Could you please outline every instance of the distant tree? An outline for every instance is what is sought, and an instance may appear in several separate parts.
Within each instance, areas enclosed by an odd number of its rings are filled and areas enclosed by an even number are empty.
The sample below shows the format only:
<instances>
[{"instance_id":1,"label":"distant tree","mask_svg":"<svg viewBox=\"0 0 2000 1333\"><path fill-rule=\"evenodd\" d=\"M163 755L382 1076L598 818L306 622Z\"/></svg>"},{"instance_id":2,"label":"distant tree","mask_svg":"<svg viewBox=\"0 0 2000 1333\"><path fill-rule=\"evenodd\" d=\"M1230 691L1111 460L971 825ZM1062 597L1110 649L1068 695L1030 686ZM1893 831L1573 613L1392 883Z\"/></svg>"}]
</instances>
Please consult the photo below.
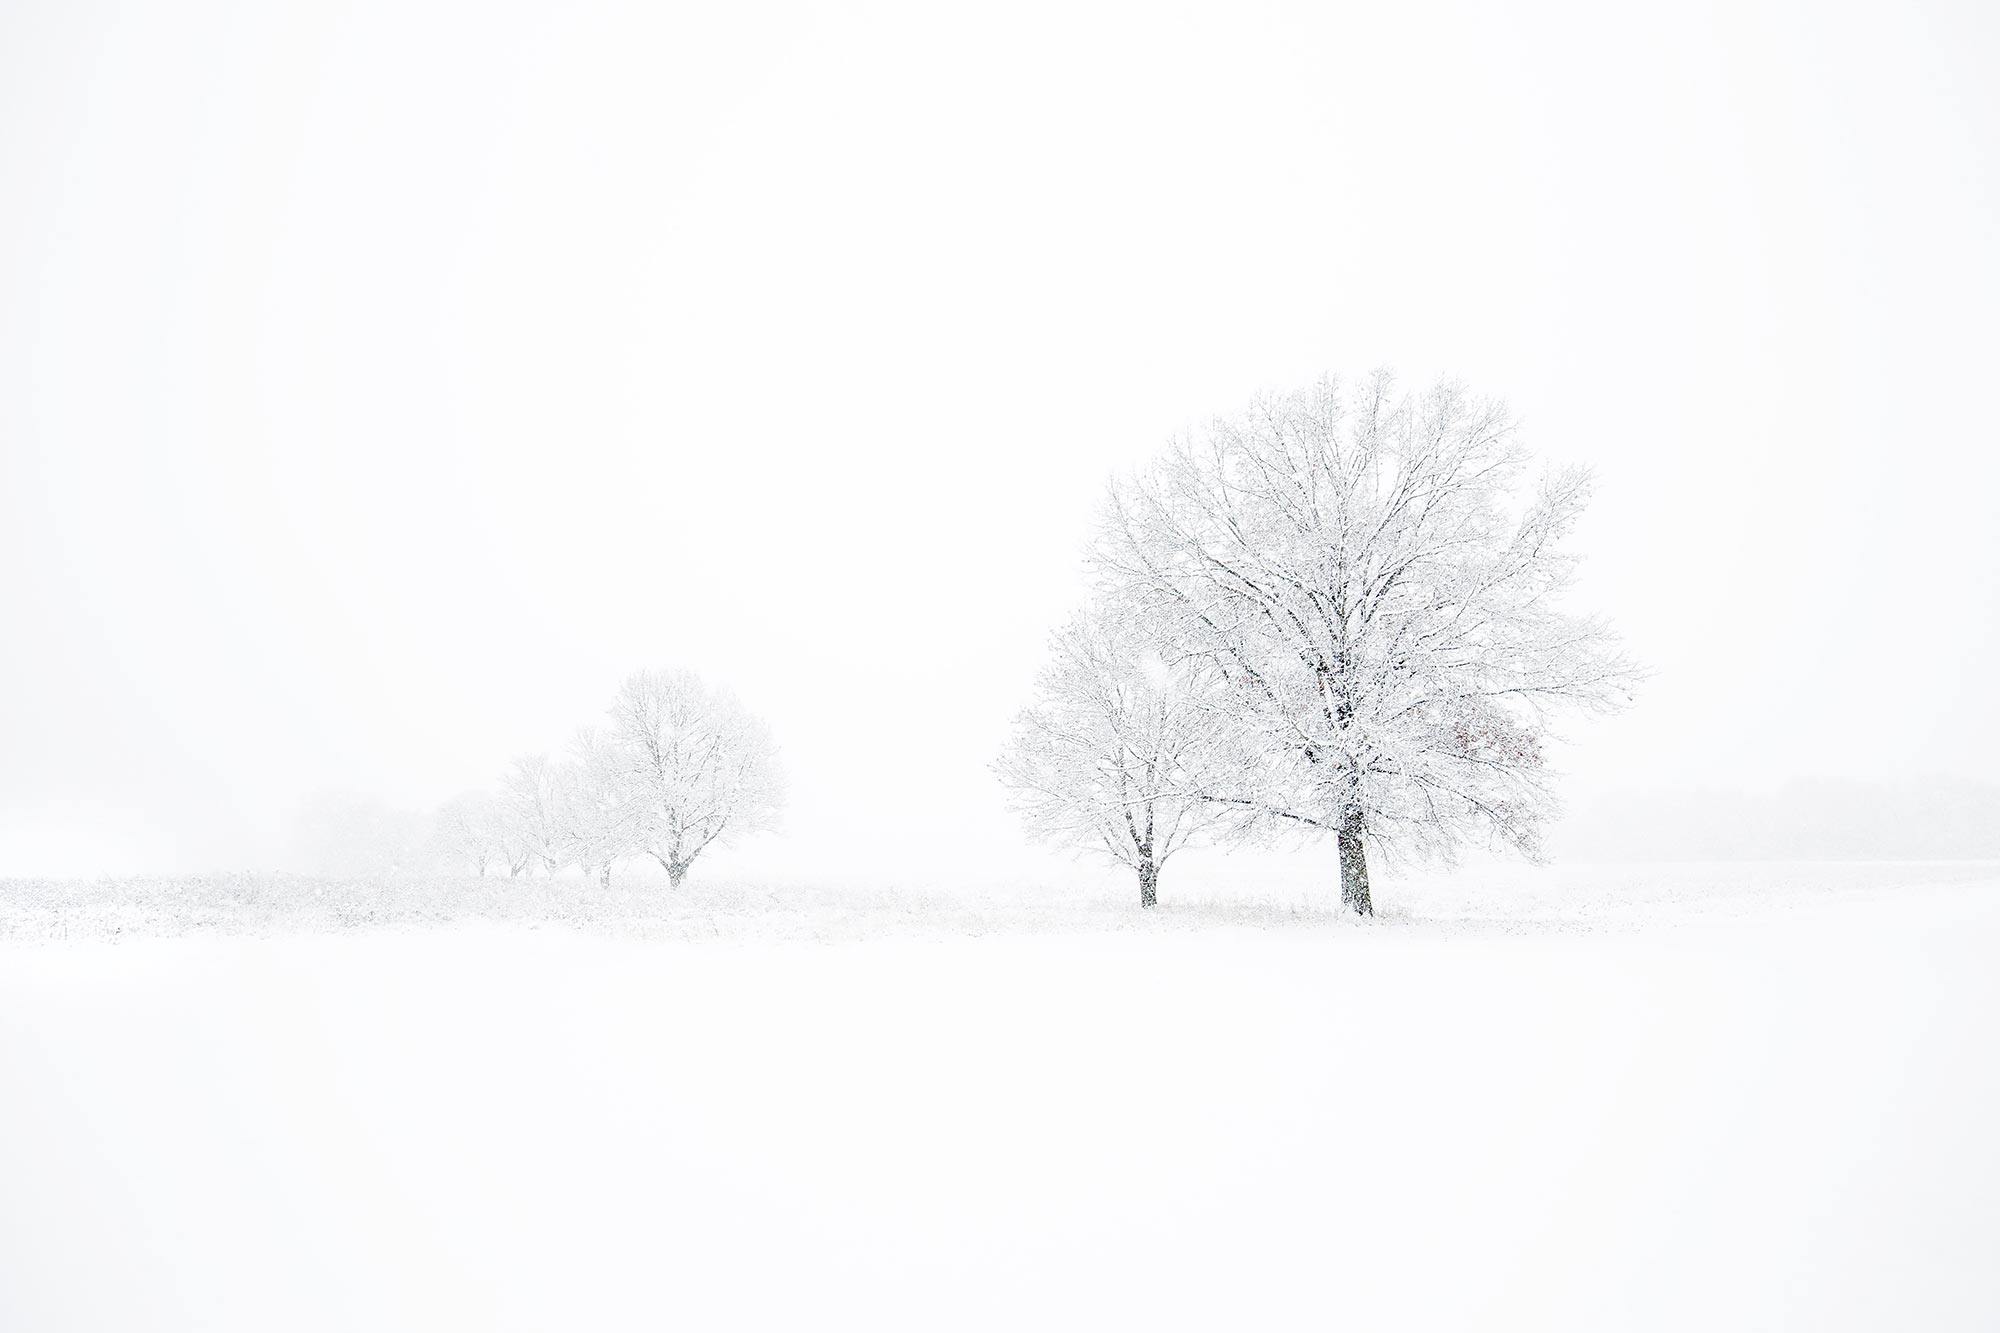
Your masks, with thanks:
<instances>
[{"instance_id":1,"label":"distant tree","mask_svg":"<svg viewBox=\"0 0 2000 1333\"><path fill-rule=\"evenodd\" d=\"M1032 835L1038 841L1099 851L1136 871L1142 908L1156 906L1159 875L1171 855L1236 812L1204 797L1229 781L1224 772L1235 763L1234 739L1216 693L1221 677L1198 657L1169 661L1130 607L1101 602L1075 617L1052 637L1049 661L1037 678L1034 703L1018 716L1011 743L995 768Z\"/></svg>"},{"instance_id":2,"label":"distant tree","mask_svg":"<svg viewBox=\"0 0 2000 1333\"><path fill-rule=\"evenodd\" d=\"M660 862L674 888L680 885L698 856L713 843L726 843L743 834L775 827L784 796L775 747L767 727L726 691L709 689L694 673L678 670L640 672L625 680L611 710L610 742L623 752L632 819L630 830L633 845Z\"/></svg>"},{"instance_id":3,"label":"distant tree","mask_svg":"<svg viewBox=\"0 0 2000 1333\"><path fill-rule=\"evenodd\" d=\"M510 878L517 877L531 869L535 858L527 833L514 822L510 814L510 803L503 797L495 801L495 831L499 858L507 867Z\"/></svg>"},{"instance_id":4,"label":"distant tree","mask_svg":"<svg viewBox=\"0 0 2000 1333\"><path fill-rule=\"evenodd\" d=\"M471 867L483 878L491 866L507 864L507 848L498 801L488 792L468 792L449 800L437 812L434 836L441 858L448 864Z\"/></svg>"},{"instance_id":5,"label":"distant tree","mask_svg":"<svg viewBox=\"0 0 2000 1333\"><path fill-rule=\"evenodd\" d=\"M595 872L601 884L608 888L614 863L643 851L637 835L641 807L633 752L615 743L604 731L584 727L573 740L570 755L561 770L559 817L570 858L580 866L587 880Z\"/></svg>"},{"instance_id":6,"label":"distant tree","mask_svg":"<svg viewBox=\"0 0 2000 1333\"><path fill-rule=\"evenodd\" d=\"M525 867L539 863L551 877L571 859L564 813L564 774L547 754L518 755L502 781L500 809L507 842Z\"/></svg>"},{"instance_id":7,"label":"distant tree","mask_svg":"<svg viewBox=\"0 0 2000 1333\"><path fill-rule=\"evenodd\" d=\"M1401 393L1383 372L1348 391L1333 381L1255 403L1246 413L1174 443L1157 465L1113 489L1094 558L1101 577L1152 615L1169 657L1202 659L1228 683L1237 726L1255 759L1209 797L1252 816L1244 832L1286 828L1336 836L1344 904L1371 914L1367 842L1447 857L1462 840L1479 833L1536 857L1541 826L1554 808L1545 767L1545 740L1562 709L1607 710L1628 701L1637 674L1602 622L1556 609L1577 560L1562 549L1586 503L1589 477L1578 468L1547 472L1529 489L1526 457L1505 407L1444 382L1420 394Z\"/></svg>"}]
</instances>

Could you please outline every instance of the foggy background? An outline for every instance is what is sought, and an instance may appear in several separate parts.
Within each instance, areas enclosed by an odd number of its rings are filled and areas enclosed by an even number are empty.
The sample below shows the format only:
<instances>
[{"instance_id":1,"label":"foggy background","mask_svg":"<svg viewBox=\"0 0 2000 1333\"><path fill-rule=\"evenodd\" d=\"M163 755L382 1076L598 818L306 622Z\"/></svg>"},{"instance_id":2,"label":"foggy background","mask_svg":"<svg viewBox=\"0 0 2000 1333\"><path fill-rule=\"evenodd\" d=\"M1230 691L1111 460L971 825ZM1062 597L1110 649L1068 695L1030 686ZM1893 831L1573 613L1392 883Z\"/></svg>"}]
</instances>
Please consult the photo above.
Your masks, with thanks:
<instances>
[{"instance_id":1,"label":"foggy background","mask_svg":"<svg viewBox=\"0 0 2000 1333\"><path fill-rule=\"evenodd\" d=\"M1448 372L1511 401L1537 454L1597 469L1575 606L1608 612L1655 675L1630 713L1572 728L1558 849L1578 855L1995 855L1996 433L1989 383L2000 347L2000 11L1990 5L1520 6L1007 6L978 17L924 6L116 5L14 1L0 20L0 874L71 874L283 864L303 805L330 791L420 808L495 780L513 753L561 747L636 668L685 665L733 688L775 728L792 787L786 834L715 856L713 869L793 877L1035 869L989 769L1054 627L1081 593L1078 553L1108 475L1258 391L1392 364L1411 382Z\"/></svg>"}]
</instances>

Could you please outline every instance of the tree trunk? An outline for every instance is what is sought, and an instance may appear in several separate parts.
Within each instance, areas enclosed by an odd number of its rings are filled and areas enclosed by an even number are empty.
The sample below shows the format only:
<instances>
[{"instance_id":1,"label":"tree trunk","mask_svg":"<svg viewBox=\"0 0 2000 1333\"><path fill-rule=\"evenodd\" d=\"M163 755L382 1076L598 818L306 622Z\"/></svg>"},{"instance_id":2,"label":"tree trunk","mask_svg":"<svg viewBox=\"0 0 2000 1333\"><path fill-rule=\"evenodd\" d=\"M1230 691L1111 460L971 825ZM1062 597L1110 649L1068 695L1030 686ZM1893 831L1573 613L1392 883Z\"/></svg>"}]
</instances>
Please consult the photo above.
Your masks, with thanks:
<instances>
[{"instance_id":1,"label":"tree trunk","mask_svg":"<svg viewBox=\"0 0 2000 1333\"><path fill-rule=\"evenodd\" d=\"M611 864L608 862L600 868L600 886L606 889L610 888L612 868Z\"/></svg>"},{"instance_id":2,"label":"tree trunk","mask_svg":"<svg viewBox=\"0 0 2000 1333\"><path fill-rule=\"evenodd\" d=\"M674 861L667 866L671 889L679 889L687 873L689 866Z\"/></svg>"},{"instance_id":3,"label":"tree trunk","mask_svg":"<svg viewBox=\"0 0 2000 1333\"><path fill-rule=\"evenodd\" d=\"M1157 884L1160 868L1150 859L1143 859L1138 868L1140 891L1140 904L1143 909L1151 909L1157 906Z\"/></svg>"},{"instance_id":4,"label":"tree trunk","mask_svg":"<svg viewBox=\"0 0 2000 1333\"><path fill-rule=\"evenodd\" d=\"M1363 818L1359 809L1350 809L1344 814L1338 834L1342 905L1364 916L1373 915L1366 859Z\"/></svg>"}]
</instances>

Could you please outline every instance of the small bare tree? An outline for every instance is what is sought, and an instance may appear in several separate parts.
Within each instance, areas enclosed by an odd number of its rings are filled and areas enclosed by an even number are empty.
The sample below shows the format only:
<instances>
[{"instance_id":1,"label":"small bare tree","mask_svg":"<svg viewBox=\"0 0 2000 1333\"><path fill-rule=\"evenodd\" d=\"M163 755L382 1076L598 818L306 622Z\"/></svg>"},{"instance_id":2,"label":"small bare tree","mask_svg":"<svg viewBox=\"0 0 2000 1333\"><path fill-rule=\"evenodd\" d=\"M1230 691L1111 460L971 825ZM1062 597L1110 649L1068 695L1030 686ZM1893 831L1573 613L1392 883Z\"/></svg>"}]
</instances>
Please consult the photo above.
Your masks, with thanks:
<instances>
[{"instance_id":1,"label":"small bare tree","mask_svg":"<svg viewBox=\"0 0 2000 1333\"><path fill-rule=\"evenodd\" d=\"M564 816L564 776L559 766L544 753L517 756L502 782L501 811L509 842L523 867L539 863L551 877L571 859Z\"/></svg>"},{"instance_id":2,"label":"small bare tree","mask_svg":"<svg viewBox=\"0 0 2000 1333\"><path fill-rule=\"evenodd\" d=\"M1078 615L1052 637L1050 659L1037 678L1034 703L1018 716L1011 744L995 767L1032 835L1037 841L1101 851L1136 872L1143 909L1156 906L1159 876L1168 858L1221 819L1229 808L1205 800L1203 794L1227 783L1222 770L1234 762L1226 716L1216 708L1216 673L1197 657L1170 662L1127 607L1101 603Z\"/></svg>"},{"instance_id":3,"label":"small bare tree","mask_svg":"<svg viewBox=\"0 0 2000 1333\"><path fill-rule=\"evenodd\" d=\"M498 804L490 793L477 791L461 794L440 807L436 820L435 837L440 853L450 863L471 867L483 878L491 866L508 863Z\"/></svg>"},{"instance_id":4,"label":"small bare tree","mask_svg":"<svg viewBox=\"0 0 2000 1333\"><path fill-rule=\"evenodd\" d=\"M626 679L610 712L612 741L624 755L633 844L664 867L672 886L678 887L699 855L710 845L776 826L784 795L776 748L767 727L727 691L709 689L693 672L643 671Z\"/></svg>"},{"instance_id":5,"label":"small bare tree","mask_svg":"<svg viewBox=\"0 0 2000 1333\"><path fill-rule=\"evenodd\" d=\"M505 804L496 802L497 825L496 830L500 859L507 866L509 877L514 878L529 870L533 861L533 854L526 835L509 819Z\"/></svg>"},{"instance_id":6,"label":"small bare tree","mask_svg":"<svg viewBox=\"0 0 2000 1333\"><path fill-rule=\"evenodd\" d=\"M1527 459L1505 407L1445 382L1421 394L1399 393L1385 372L1348 391L1333 381L1255 403L1246 414L1174 443L1156 467L1112 489L1095 558L1100 574L1154 614L1170 653L1207 660L1232 687L1232 711L1255 761L1208 795L1253 817L1251 827L1335 834L1344 904L1371 914L1366 843L1447 856L1464 839L1480 832L1534 857L1541 825L1554 810L1543 746L1561 709L1607 710L1628 700L1637 675L1602 622L1557 609L1576 559L1561 548L1587 501L1588 476L1579 469L1551 471L1526 488Z\"/></svg>"},{"instance_id":7,"label":"small bare tree","mask_svg":"<svg viewBox=\"0 0 2000 1333\"><path fill-rule=\"evenodd\" d=\"M608 887L615 862L641 852L635 833L640 808L635 796L633 755L596 728L583 728L574 737L569 758L562 768L559 816L569 857L579 865L587 881L595 871L602 886Z\"/></svg>"}]
</instances>

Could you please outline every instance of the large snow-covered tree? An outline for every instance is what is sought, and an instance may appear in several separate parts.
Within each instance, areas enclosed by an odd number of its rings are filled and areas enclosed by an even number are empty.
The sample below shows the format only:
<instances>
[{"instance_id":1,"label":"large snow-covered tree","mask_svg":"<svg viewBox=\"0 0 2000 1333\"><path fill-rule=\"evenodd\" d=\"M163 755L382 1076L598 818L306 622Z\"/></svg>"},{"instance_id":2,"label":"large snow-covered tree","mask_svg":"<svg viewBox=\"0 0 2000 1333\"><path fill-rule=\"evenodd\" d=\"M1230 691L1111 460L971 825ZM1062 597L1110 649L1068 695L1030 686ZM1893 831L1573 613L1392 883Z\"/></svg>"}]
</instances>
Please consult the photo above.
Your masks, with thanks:
<instances>
[{"instance_id":1,"label":"large snow-covered tree","mask_svg":"<svg viewBox=\"0 0 2000 1333\"><path fill-rule=\"evenodd\" d=\"M1545 764L1553 719L1565 709L1603 710L1626 702L1636 674L1601 621L1558 608L1577 561L1563 546L1587 501L1589 476L1580 469L1549 470L1533 478L1507 409L1447 381L1420 393L1400 392L1386 371L1347 388L1332 380L1256 402L1246 413L1174 442L1155 466L1113 487L1093 559L1101 576L1155 616L1168 657L1208 663L1228 682L1231 712L1251 758L1208 797L1253 818L1247 828L1300 830L1336 836L1343 903L1371 914L1367 845L1447 856L1468 837L1481 836L1537 856L1539 828L1555 808Z\"/></svg>"},{"instance_id":2,"label":"large snow-covered tree","mask_svg":"<svg viewBox=\"0 0 2000 1333\"><path fill-rule=\"evenodd\" d=\"M1226 719L1215 705L1216 673L1198 658L1169 663L1130 607L1102 602L1077 615L1051 638L1049 659L1036 680L1034 702L1018 716L1013 735L995 770L1011 792L1011 802L1037 841L1100 851L1137 873L1142 908L1156 905L1159 874L1170 856L1217 822L1228 809L1202 798L1220 783L1234 750Z\"/></svg>"},{"instance_id":3,"label":"large snow-covered tree","mask_svg":"<svg viewBox=\"0 0 2000 1333\"><path fill-rule=\"evenodd\" d=\"M775 745L767 727L727 691L708 687L693 672L643 671L625 680L610 712L612 742L624 752L631 809L631 844L659 862L677 888L699 855L712 844L725 844L748 832L775 828L785 795Z\"/></svg>"}]
</instances>

